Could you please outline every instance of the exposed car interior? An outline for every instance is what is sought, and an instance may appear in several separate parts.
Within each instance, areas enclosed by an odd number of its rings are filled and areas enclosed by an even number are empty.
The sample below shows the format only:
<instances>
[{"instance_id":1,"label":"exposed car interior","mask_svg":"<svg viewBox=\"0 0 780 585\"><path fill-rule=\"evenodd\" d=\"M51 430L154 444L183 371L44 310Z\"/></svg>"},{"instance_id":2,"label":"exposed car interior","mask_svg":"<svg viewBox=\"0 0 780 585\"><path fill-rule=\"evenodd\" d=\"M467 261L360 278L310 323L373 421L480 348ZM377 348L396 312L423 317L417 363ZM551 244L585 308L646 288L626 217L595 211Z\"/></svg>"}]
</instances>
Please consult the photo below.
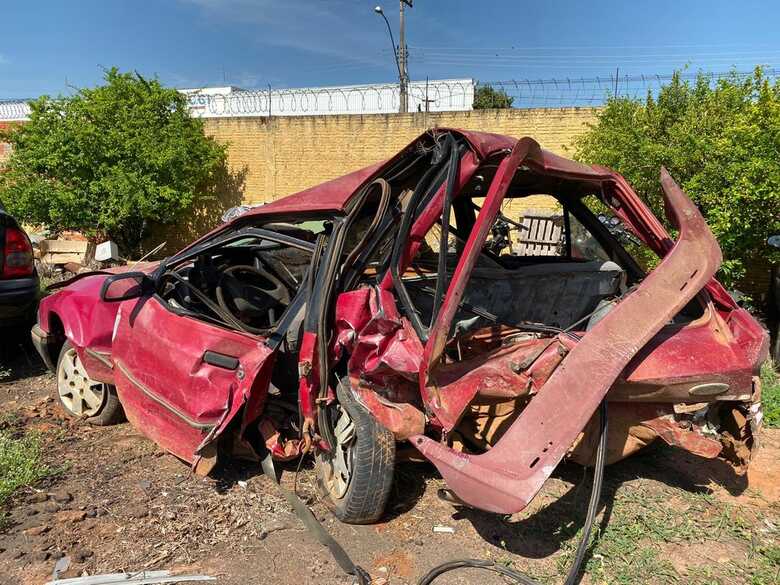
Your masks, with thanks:
<instances>
[{"instance_id":1,"label":"exposed car interior","mask_svg":"<svg viewBox=\"0 0 780 585\"><path fill-rule=\"evenodd\" d=\"M239 230L225 243L218 242L208 246L182 261L176 261L161 275L160 295L172 309L188 315L209 320L244 332L261 335L269 333L277 324L305 279L311 259L311 242L315 237L315 232L289 224L274 224L254 233L251 229L244 233ZM288 237L281 241L274 241L272 231Z\"/></svg>"},{"instance_id":2,"label":"exposed car interior","mask_svg":"<svg viewBox=\"0 0 780 585\"><path fill-rule=\"evenodd\" d=\"M252 335L261 335L279 351L271 387L270 426L292 437L298 433L296 404L298 345L307 307L316 285L308 277L333 265L333 276L326 284L338 292L380 283L387 273L392 273L399 309L409 318L424 341L478 215L496 166L488 160L449 205L446 239L442 239L443 211L402 273L392 271L399 266L411 226L457 166L452 153L462 153L464 145L452 144L439 153L441 145L424 144L362 190L345 214L305 221L242 224L173 258L159 278L158 294L171 310ZM452 324L442 368L454 367L518 344L536 344L541 348L562 332L576 340L590 329L643 279L644 271L621 243L622 224L609 216L598 216L583 203L583 197L595 198L601 210L609 210L590 185L553 180L523 168L516 175L501 211L491 227ZM488 416L478 399L463 423L470 430L460 439L472 449L484 448L502 434L484 429L505 427L523 408L514 399L488 400ZM541 229L510 209L524 209L524 198L546 193L556 210ZM677 319L685 322L703 314L702 302L694 300Z\"/></svg>"},{"instance_id":3,"label":"exposed car interior","mask_svg":"<svg viewBox=\"0 0 780 585\"><path fill-rule=\"evenodd\" d=\"M614 233L624 228L617 219L597 216L582 203L583 196L598 197L588 185L552 179L522 167L514 179L506 201L518 202L547 188L561 212L551 221L560 224L558 237L546 254L518 253L517 243L529 229L521 219L501 212L495 221L463 297L460 312L451 332L453 337L496 325L551 334L565 330L586 331L645 275ZM294 223L274 223L237 229L173 261L162 277L158 292L173 310L252 334L270 335L306 280L319 234L326 245L333 224L344 217ZM444 184L452 162L443 161L438 144L422 144L386 174L366 187L341 247L340 291L379 281L397 260L398 249L404 243L403 218L410 222L418 217L437 188ZM497 167L487 160L451 204L446 249L440 246L442 222L440 217L397 283L401 308L418 325L429 326L435 316L437 283L450 277L479 211L486 190ZM692 320L702 314L701 302L693 302L678 319ZM295 332L288 327L286 338L295 346ZM274 241L273 233L284 236L284 241ZM442 277L437 269L445 265L446 277ZM462 144L452 150L462 152Z\"/></svg>"}]
</instances>

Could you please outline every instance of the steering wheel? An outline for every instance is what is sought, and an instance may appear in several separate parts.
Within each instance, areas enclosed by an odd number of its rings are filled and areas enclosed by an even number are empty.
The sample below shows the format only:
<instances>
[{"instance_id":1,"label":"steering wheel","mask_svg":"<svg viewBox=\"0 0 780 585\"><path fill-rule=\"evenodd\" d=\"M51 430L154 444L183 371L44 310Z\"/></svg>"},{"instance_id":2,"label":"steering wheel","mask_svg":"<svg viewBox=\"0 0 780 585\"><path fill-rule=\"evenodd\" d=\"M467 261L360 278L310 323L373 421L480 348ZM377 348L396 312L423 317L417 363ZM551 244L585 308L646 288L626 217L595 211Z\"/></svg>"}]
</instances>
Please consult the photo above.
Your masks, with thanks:
<instances>
[{"instance_id":1,"label":"steering wheel","mask_svg":"<svg viewBox=\"0 0 780 585\"><path fill-rule=\"evenodd\" d=\"M248 265L236 265L225 270L220 277L215 290L218 305L245 324L248 331L258 333L272 326L290 301L289 291L279 278L262 268ZM260 323L261 327L252 326Z\"/></svg>"}]
</instances>

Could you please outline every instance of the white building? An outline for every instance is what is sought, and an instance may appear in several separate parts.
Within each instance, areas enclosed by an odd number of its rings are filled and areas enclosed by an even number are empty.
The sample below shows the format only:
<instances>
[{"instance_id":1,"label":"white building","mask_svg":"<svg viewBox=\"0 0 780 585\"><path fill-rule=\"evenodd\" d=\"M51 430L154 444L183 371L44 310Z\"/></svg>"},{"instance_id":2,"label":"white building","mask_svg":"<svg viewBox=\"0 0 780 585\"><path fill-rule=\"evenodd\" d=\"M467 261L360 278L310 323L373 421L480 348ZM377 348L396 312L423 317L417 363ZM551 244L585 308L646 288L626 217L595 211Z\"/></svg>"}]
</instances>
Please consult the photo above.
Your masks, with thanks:
<instances>
[{"instance_id":1,"label":"white building","mask_svg":"<svg viewBox=\"0 0 780 585\"><path fill-rule=\"evenodd\" d=\"M6 122L21 121L27 120L29 118L30 108L27 102L22 100L0 100L0 121Z\"/></svg>"}]
</instances>

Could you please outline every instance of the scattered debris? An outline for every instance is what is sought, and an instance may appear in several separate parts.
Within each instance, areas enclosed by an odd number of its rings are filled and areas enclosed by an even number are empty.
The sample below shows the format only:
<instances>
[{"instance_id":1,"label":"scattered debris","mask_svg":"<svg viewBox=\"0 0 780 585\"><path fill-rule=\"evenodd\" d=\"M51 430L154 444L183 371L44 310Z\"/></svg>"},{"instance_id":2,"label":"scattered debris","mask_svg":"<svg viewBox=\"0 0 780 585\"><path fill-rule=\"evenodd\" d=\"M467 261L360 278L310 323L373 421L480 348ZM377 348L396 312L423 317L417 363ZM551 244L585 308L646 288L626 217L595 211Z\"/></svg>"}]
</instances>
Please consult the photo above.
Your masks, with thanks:
<instances>
[{"instance_id":1,"label":"scattered debris","mask_svg":"<svg viewBox=\"0 0 780 585\"><path fill-rule=\"evenodd\" d=\"M26 536L39 536L49 531L51 527L47 525L40 525L25 529L23 532Z\"/></svg>"},{"instance_id":2,"label":"scattered debris","mask_svg":"<svg viewBox=\"0 0 780 585\"><path fill-rule=\"evenodd\" d=\"M442 525L437 525L433 527L433 532L436 533L441 533L454 534L455 531L453 527Z\"/></svg>"},{"instance_id":3,"label":"scattered debris","mask_svg":"<svg viewBox=\"0 0 780 585\"><path fill-rule=\"evenodd\" d=\"M83 521L86 517L86 512L78 510L63 510L55 514L55 521L63 523L75 523Z\"/></svg>"},{"instance_id":4,"label":"scattered debris","mask_svg":"<svg viewBox=\"0 0 780 585\"><path fill-rule=\"evenodd\" d=\"M81 264L74 262L67 262L62 266L63 270L72 274L77 274L85 268Z\"/></svg>"},{"instance_id":5,"label":"scattered debris","mask_svg":"<svg viewBox=\"0 0 780 585\"><path fill-rule=\"evenodd\" d=\"M126 511L127 516L131 518L140 519L147 517L149 514L149 510L145 505L141 504L136 504L138 505L133 505L127 508Z\"/></svg>"},{"instance_id":6,"label":"scattered debris","mask_svg":"<svg viewBox=\"0 0 780 585\"><path fill-rule=\"evenodd\" d=\"M46 501L49 499L49 495L45 492L35 492L26 498L27 503L41 503Z\"/></svg>"},{"instance_id":7,"label":"scattered debris","mask_svg":"<svg viewBox=\"0 0 780 585\"><path fill-rule=\"evenodd\" d=\"M169 571L142 571L135 573L118 573L80 577L65 579L57 579L47 582L46 585L109 585L117 583L132 585L153 585L169 583L217 581L215 577L203 575L174 575Z\"/></svg>"},{"instance_id":8,"label":"scattered debris","mask_svg":"<svg viewBox=\"0 0 780 585\"><path fill-rule=\"evenodd\" d=\"M70 263L75 263L82 266L87 264L92 258L94 247L88 241L56 239L58 240L42 240L38 243L41 261L46 264L61 266Z\"/></svg>"},{"instance_id":9,"label":"scattered debris","mask_svg":"<svg viewBox=\"0 0 780 585\"><path fill-rule=\"evenodd\" d=\"M82 547L77 547L71 551L71 555L74 561L78 563L82 563L89 558L93 556L94 553L90 550Z\"/></svg>"},{"instance_id":10,"label":"scattered debris","mask_svg":"<svg viewBox=\"0 0 780 585\"><path fill-rule=\"evenodd\" d=\"M167 244L167 241L161 243L146 253L139 259L133 262L130 266L132 268L145 261L149 258L153 257L159 252L164 249Z\"/></svg>"},{"instance_id":11,"label":"scattered debris","mask_svg":"<svg viewBox=\"0 0 780 585\"><path fill-rule=\"evenodd\" d=\"M109 261L118 261L122 258L119 256L118 247L116 243L112 241L106 241L96 246L94 256L95 260L100 262Z\"/></svg>"},{"instance_id":12,"label":"scattered debris","mask_svg":"<svg viewBox=\"0 0 780 585\"><path fill-rule=\"evenodd\" d=\"M274 519L266 523L264 523L258 535L259 540L264 540L270 534L277 531L285 530L291 528L290 524L283 521Z\"/></svg>"},{"instance_id":13,"label":"scattered debris","mask_svg":"<svg viewBox=\"0 0 780 585\"><path fill-rule=\"evenodd\" d=\"M254 208L262 206L262 204L257 205L245 205L235 206L230 208L222 214L221 220L223 223L227 223L244 214Z\"/></svg>"},{"instance_id":14,"label":"scattered debris","mask_svg":"<svg viewBox=\"0 0 780 585\"><path fill-rule=\"evenodd\" d=\"M61 491L50 494L53 500L58 503L68 503L73 500L73 496L68 492L64 491Z\"/></svg>"},{"instance_id":15,"label":"scattered debris","mask_svg":"<svg viewBox=\"0 0 780 585\"><path fill-rule=\"evenodd\" d=\"M52 579L57 580L59 577L59 575L67 571L70 566L71 560L69 556L61 556L56 562L53 571L52 575Z\"/></svg>"}]
</instances>

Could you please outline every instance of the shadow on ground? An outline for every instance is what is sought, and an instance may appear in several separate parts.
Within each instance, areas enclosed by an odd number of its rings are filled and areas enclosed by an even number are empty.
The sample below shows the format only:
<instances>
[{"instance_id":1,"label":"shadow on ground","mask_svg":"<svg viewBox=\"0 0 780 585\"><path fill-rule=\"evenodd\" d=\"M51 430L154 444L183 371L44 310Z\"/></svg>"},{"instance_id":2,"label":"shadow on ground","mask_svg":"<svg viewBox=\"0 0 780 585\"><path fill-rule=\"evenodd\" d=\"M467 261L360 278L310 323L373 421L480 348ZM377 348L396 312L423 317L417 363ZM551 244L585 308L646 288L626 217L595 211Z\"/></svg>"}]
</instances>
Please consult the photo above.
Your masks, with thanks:
<instances>
[{"instance_id":1,"label":"shadow on ground","mask_svg":"<svg viewBox=\"0 0 780 585\"><path fill-rule=\"evenodd\" d=\"M0 384L14 382L26 378L39 375L45 373L45 368L31 341L29 326L23 326L0 328Z\"/></svg>"},{"instance_id":2,"label":"shadow on ground","mask_svg":"<svg viewBox=\"0 0 780 585\"><path fill-rule=\"evenodd\" d=\"M552 476L572 485L567 491L525 518L510 522L508 518L469 508L460 508L452 517L468 519L484 540L511 553L528 558L542 558L552 555L584 527L592 483L592 474L575 464L562 464ZM738 476L728 464L718 459L710 460L695 456L682 450L666 446L658 442L644 452L607 467L600 502L600 511L604 512L598 527L603 532L609 524L616 495L623 484L637 480L652 480L692 494L709 494L713 491L706 485L713 481L733 495L740 495L747 487L746 476Z\"/></svg>"},{"instance_id":3,"label":"shadow on ground","mask_svg":"<svg viewBox=\"0 0 780 585\"><path fill-rule=\"evenodd\" d=\"M555 554L583 528L592 485L592 473L575 464L562 464L553 475L553 481L558 481L558 493L545 493L545 499L529 516L521 518L498 515L466 507L455 507L453 520L467 519L486 542L500 549L527 558L540 559ZM679 449L669 447L659 442L649 447L643 452L606 468L599 512L603 512L598 528L603 532L609 524L616 495L623 484L637 480L652 480L691 494L708 494L712 492L708 484L713 481L733 495L740 495L747 487L746 477L737 475L728 464L720 460L706 460ZM430 478L439 477L433 466L422 464L405 464L398 467L395 487L386 518L389 520L413 509L425 492L426 484Z\"/></svg>"},{"instance_id":4,"label":"shadow on ground","mask_svg":"<svg viewBox=\"0 0 780 585\"><path fill-rule=\"evenodd\" d=\"M465 507L454 507L453 520L467 519L485 542L512 554L531 559L542 559L555 554L583 528L592 485L592 472L574 463L564 463L556 470L551 481L555 487L539 496L544 502L535 502L529 507L530 515L503 516ZM713 481L733 496L742 494L747 487L746 477L737 475L731 466L719 459L707 460L680 449L669 447L658 441L638 454L607 467L600 502L601 519L595 529L603 533L611 521L616 494L624 484L644 479L692 494L710 494L713 490L709 486ZM389 522L413 510L421 501L432 481L441 478L432 464L407 462L397 464L391 498L382 522ZM230 460L216 470L217 490L227 492L239 481L248 480L262 472L258 463ZM295 476L297 461L279 466L284 475ZM315 462L306 458L301 469L311 472Z\"/></svg>"}]
</instances>

